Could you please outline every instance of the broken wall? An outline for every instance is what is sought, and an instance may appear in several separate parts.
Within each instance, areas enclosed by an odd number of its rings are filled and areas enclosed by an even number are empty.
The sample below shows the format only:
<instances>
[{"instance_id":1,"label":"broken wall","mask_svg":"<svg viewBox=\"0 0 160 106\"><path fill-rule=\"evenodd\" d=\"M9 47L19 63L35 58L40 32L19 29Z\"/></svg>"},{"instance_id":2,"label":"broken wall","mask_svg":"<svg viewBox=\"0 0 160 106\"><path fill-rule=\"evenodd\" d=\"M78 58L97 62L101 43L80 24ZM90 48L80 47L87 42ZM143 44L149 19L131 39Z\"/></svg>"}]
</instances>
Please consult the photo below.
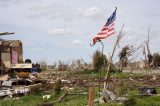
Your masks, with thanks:
<instances>
[{"instance_id":1,"label":"broken wall","mask_svg":"<svg viewBox=\"0 0 160 106\"><path fill-rule=\"evenodd\" d=\"M22 42L19 40L11 40L5 41L7 40L3 41L5 40L1 41L0 42L0 70L5 70L10 68L11 64L23 63L23 55Z\"/></svg>"}]
</instances>

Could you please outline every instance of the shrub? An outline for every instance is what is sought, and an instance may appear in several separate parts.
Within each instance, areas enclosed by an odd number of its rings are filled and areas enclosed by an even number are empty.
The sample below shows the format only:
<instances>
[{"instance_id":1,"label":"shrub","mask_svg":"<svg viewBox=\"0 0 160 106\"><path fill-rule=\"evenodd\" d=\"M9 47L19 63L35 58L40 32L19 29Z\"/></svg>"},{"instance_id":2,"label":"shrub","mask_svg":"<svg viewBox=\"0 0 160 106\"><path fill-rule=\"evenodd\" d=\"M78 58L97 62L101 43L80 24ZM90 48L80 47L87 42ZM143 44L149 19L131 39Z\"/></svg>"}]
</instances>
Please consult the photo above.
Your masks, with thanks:
<instances>
[{"instance_id":1,"label":"shrub","mask_svg":"<svg viewBox=\"0 0 160 106\"><path fill-rule=\"evenodd\" d=\"M17 75L17 76L21 78L27 78L29 76L29 72L19 72L15 74Z\"/></svg>"},{"instance_id":2,"label":"shrub","mask_svg":"<svg viewBox=\"0 0 160 106\"><path fill-rule=\"evenodd\" d=\"M119 59L122 67L126 67L129 61L128 62L128 57L130 57L134 51L135 51L133 46L127 45L124 47L123 47L121 51L120 50L118 57L119 55Z\"/></svg>"},{"instance_id":3,"label":"shrub","mask_svg":"<svg viewBox=\"0 0 160 106\"><path fill-rule=\"evenodd\" d=\"M38 85L30 87L31 93L34 94L40 94L42 91L42 85Z\"/></svg>"},{"instance_id":4,"label":"shrub","mask_svg":"<svg viewBox=\"0 0 160 106\"><path fill-rule=\"evenodd\" d=\"M62 83L60 79L58 79L55 84L55 86L54 90L55 94L60 94L61 91Z\"/></svg>"},{"instance_id":5,"label":"shrub","mask_svg":"<svg viewBox=\"0 0 160 106\"><path fill-rule=\"evenodd\" d=\"M42 88L43 86L42 90L44 91L53 90L54 89L54 85L52 83L48 83L48 81L46 84L46 82L42 84Z\"/></svg>"},{"instance_id":6,"label":"shrub","mask_svg":"<svg viewBox=\"0 0 160 106\"><path fill-rule=\"evenodd\" d=\"M14 72L15 73L11 73L7 74L12 78L15 78L16 77L16 73Z\"/></svg>"},{"instance_id":7,"label":"shrub","mask_svg":"<svg viewBox=\"0 0 160 106\"><path fill-rule=\"evenodd\" d=\"M153 56L153 63L154 67L159 67L160 65L160 54L158 53L154 53Z\"/></svg>"},{"instance_id":8,"label":"shrub","mask_svg":"<svg viewBox=\"0 0 160 106\"><path fill-rule=\"evenodd\" d=\"M48 70L48 66L46 61L44 60L42 60L37 63L39 66L40 69L41 67L41 71L47 71Z\"/></svg>"},{"instance_id":9,"label":"shrub","mask_svg":"<svg viewBox=\"0 0 160 106\"><path fill-rule=\"evenodd\" d=\"M123 104L125 106L135 106L137 103L136 99L135 99L132 95L129 99L124 101Z\"/></svg>"},{"instance_id":10,"label":"shrub","mask_svg":"<svg viewBox=\"0 0 160 106\"><path fill-rule=\"evenodd\" d=\"M94 52L96 53L93 54L93 58L92 62L94 70L97 70L103 66L106 66L108 61L107 60L106 56L105 55L101 55L103 54L98 50Z\"/></svg>"},{"instance_id":11,"label":"shrub","mask_svg":"<svg viewBox=\"0 0 160 106\"><path fill-rule=\"evenodd\" d=\"M26 58L25 63L32 63L31 59L27 59Z\"/></svg>"}]
</instances>

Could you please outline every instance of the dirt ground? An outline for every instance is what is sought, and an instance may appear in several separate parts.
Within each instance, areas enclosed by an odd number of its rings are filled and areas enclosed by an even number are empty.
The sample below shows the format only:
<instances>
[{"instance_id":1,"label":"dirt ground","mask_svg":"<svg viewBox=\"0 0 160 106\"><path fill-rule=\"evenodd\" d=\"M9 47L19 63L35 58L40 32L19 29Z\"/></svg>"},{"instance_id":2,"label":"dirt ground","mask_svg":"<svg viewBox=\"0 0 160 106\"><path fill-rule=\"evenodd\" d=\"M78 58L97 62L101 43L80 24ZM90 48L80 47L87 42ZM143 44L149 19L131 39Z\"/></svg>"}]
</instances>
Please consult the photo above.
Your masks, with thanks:
<instances>
[{"instance_id":1,"label":"dirt ground","mask_svg":"<svg viewBox=\"0 0 160 106\"><path fill-rule=\"evenodd\" d=\"M151 74L141 71L134 70L133 73L139 74L141 73L145 73L139 76L133 75L135 74L130 74L125 77L120 78L113 76L109 79L109 82L112 84L119 84L123 82L128 83L129 83L131 87L134 86L132 87L136 86L139 87L143 86L156 87L160 87L160 70L151 70ZM49 80L49 81L54 83L57 78L60 78L62 80L63 86L72 87L77 86L86 87L95 86L99 86L99 82L100 83L102 87L105 80L104 77L101 77L101 80L99 77L85 76L77 75L79 76L72 74L74 75L69 75L64 73L65 72L60 73L51 75L47 75L51 77L47 79ZM124 70L124 73L129 72L131 71Z\"/></svg>"},{"instance_id":2,"label":"dirt ground","mask_svg":"<svg viewBox=\"0 0 160 106\"><path fill-rule=\"evenodd\" d=\"M132 72L138 74L138 73L151 74L158 74L156 73L160 74L160 69L151 69L147 70L133 70ZM130 70L123 70L123 72L131 72Z\"/></svg>"}]
</instances>

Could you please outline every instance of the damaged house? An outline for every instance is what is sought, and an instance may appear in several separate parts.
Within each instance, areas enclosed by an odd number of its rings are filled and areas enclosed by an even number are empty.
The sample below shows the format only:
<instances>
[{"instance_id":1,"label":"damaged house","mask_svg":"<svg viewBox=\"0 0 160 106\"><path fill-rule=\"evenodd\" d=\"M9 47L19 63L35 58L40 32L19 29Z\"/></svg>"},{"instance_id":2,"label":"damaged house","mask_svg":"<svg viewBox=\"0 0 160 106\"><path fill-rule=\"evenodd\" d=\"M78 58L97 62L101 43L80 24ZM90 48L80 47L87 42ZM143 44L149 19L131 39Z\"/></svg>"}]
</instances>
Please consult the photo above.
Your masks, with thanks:
<instances>
[{"instance_id":1,"label":"damaged house","mask_svg":"<svg viewBox=\"0 0 160 106\"><path fill-rule=\"evenodd\" d=\"M0 74L2 75L6 73L8 73L8 72L12 67L12 65L19 64L23 63L23 57L22 42L19 40L2 40L1 38L0 43Z\"/></svg>"}]
</instances>

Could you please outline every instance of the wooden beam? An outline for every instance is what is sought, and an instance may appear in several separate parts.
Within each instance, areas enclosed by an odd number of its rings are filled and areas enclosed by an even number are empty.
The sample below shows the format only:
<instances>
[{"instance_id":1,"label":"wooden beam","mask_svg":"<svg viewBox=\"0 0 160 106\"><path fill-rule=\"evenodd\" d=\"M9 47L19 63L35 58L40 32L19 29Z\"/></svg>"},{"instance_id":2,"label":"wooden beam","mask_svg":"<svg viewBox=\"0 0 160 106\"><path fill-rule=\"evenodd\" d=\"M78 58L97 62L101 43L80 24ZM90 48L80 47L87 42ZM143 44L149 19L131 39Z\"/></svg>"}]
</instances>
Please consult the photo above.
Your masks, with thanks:
<instances>
[{"instance_id":1,"label":"wooden beam","mask_svg":"<svg viewBox=\"0 0 160 106\"><path fill-rule=\"evenodd\" d=\"M0 36L7 35L16 34L13 32L0 32Z\"/></svg>"}]
</instances>

